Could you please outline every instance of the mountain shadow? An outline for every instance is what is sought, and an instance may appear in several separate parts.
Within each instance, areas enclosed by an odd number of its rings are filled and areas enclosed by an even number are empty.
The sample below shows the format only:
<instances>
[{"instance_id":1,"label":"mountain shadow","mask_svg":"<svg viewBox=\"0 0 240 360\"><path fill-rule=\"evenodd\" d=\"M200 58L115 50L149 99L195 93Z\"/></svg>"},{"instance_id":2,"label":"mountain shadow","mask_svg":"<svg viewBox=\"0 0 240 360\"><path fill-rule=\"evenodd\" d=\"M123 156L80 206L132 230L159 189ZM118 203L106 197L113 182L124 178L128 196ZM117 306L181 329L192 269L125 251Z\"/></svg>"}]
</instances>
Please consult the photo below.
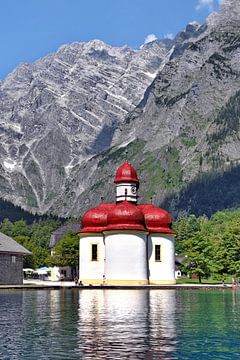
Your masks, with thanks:
<instances>
[{"instance_id":1,"label":"mountain shadow","mask_svg":"<svg viewBox=\"0 0 240 360\"><path fill-rule=\"evenodd\" d=\"M114 134L116 130L116 124L113 123L112 125L104 125L101 131L96 138L90 148L86 149L86 153L91 155L96 154L109 148L111 144L113 137Z\"/></svg>"},{"instance_id":2,"label":"mountain shadow","mask_svg":"<svg viewBox=\"0 0 240 360\"><path fill-rule=\"evenodd\" d=\"M14 222L22 219L26 221L27 224L31 224L36 221L53 219L56 220L60 220L61 222L66 221L66 219L58 218L57 216L33 214L29 212L22 209L21 207L13 205L11 202L1 199L0 200L0 224L4 219L8 219L12 222Z\"/></svg>"},{"instance_id":3,"label":"mountain shadow","mask_svg":"<svg viewBox=\"0 0 240 360\"><path fill-rule=\"evenodd\" d=\"M178 193L173 194L166 198L164 202L160 205L164 208L170 209L169 210L175 218L176 217L182 214L194 214L197 216L206 215L209 217L214 213L221 210L229 208L236 208L240 207L240 166L238 165L221 172L211 172L203 174L195 180L190 183Z\"/></svg>"}]
</instances>

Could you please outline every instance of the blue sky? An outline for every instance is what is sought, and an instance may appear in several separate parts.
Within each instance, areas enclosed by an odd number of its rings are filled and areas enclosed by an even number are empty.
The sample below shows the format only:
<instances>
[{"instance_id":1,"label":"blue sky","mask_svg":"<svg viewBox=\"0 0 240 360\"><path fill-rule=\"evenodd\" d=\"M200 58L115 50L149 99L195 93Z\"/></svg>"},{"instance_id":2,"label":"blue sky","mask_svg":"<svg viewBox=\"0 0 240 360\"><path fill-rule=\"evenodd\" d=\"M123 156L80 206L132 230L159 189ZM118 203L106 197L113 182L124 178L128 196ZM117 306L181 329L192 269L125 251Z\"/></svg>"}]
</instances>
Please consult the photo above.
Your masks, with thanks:
<instances>
[{"instance_id":1,"label":"blue sky","mask_svg":"<svg viewBox=\"0 0 240 360\"><path fill-rule=\"evenodd\" d=\"M57 50L60 45L77 41L83 42L93 39L100 39L113 46L120 46L127 44L137 49L151 33L158 38L174 35L183 28L189 21L196 20L201 24L210 13L219 9L219 0L8 0L0 2L0 44L1 48L0 65L0 79L2 79L21 62L32 62L37 59Z\"/></svg>"}]
</instances>

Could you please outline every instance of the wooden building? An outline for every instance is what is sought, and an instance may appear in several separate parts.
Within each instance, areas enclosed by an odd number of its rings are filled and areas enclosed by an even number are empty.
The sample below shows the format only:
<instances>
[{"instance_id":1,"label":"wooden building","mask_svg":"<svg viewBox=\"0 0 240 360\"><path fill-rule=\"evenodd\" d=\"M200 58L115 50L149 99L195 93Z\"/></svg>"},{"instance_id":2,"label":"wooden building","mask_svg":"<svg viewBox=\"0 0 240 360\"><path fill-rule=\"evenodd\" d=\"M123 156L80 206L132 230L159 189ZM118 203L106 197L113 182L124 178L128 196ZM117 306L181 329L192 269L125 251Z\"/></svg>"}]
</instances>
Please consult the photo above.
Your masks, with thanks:
<instances>
[{"instance_id":1,"label":"wooden building","mask_svg":"<svg viewBox=\"0 0 240 360\"><path fill-rule=\"evenodd\" d=\"M18 284L23 284L23 255L31 255L31 252L26 249L11 238L7 236L0 232L0 285L7 284L13 285Z\"/></svg>"}]
</instances>

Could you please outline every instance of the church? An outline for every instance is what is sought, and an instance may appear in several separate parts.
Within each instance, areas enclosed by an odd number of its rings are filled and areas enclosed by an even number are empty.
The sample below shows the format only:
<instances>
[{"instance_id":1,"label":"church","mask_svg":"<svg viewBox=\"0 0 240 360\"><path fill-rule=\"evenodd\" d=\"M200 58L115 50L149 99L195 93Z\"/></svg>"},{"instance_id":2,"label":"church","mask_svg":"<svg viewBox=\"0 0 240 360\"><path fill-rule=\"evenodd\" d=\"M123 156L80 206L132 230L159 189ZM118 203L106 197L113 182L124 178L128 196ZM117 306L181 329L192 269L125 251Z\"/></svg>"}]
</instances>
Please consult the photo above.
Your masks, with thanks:
<instances>
[{"instance_id":1,"label":"church","mask_svg":"<svg viewBox=\"0 0 240 360\"><path fill-rule=\"evenodd\" d=\"M82 219L82 228L80 232L80 249L79 272L79 281L85 285L98 285L102 284L109 285L142 285L175 284L175 263L174 240L174 233L171 228L172 218L168 212L151 204L138 204L138 196L139 180L135 169L126 160L125 163L118 168L116 172L114 181L116 186L116 202L112 203L102 203L97 206L86 211Z\"/></svg>"}]
</instances>

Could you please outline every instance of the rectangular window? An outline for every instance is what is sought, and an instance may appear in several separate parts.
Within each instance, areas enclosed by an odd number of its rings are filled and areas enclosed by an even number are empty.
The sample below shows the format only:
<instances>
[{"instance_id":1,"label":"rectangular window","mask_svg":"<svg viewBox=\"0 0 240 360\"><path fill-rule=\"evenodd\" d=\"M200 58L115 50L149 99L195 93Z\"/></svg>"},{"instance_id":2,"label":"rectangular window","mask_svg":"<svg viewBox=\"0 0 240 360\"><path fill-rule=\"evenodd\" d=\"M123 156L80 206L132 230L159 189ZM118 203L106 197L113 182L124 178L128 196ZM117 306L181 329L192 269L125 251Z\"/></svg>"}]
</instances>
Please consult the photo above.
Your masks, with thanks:
<instances>
[{"instance_id":1,"label":"rectangular window","mask_svg":"<svg viewBox=\"0 0 240 360\"><path fill-rule=\"evenodd\" d=\"M97 246L97 244L92 244L92 253L91 260L93 261L97 261L98 259L98 253L97 249L98 251Z\"/></svg>"},{"instance_id":2,"label":"rectangular window","mask_svg":"<svg viewBox=\"0 0 240 360\"><path fill-rule=\"evenodd\" d=\"M12 256L12 263L16 263L16 256Z\"/></svg>"},{"instance_id":3,"label":"rectangular window","mask_svg":"<svg viewBox=\"0 0 240 360\"><path fill-rule=\"evenodd\" d=\"M155 245L155 261L161 261L161 245Z\"/></svg>"}]
</instances>

